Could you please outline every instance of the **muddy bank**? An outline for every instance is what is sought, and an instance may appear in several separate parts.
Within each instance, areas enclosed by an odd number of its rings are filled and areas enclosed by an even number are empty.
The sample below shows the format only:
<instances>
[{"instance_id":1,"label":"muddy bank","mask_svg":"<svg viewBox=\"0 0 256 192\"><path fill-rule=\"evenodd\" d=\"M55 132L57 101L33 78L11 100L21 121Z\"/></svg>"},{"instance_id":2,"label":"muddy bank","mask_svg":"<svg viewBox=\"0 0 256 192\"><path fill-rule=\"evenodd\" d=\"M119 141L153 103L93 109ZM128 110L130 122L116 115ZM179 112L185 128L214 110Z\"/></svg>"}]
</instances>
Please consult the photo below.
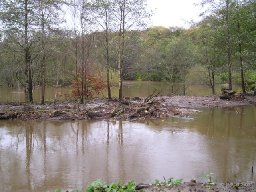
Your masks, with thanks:
<instances>
[{"instance_id":1,"label":"muddy bank","mask_svg":"<svg viewBox=\"0 0 256 192\"><path fill-rule=\"evenodd\" d=\"M231 183L198 183L194 180L189 181L191 182L186 182L178 186L170 186L172 187L164 186L159 186L151 185L147 188L144 189L145 192L158 192L162 191L175 192L255 192L256 190L256 184L255 182L251 182Z\"/></svg>"},{"instance_id":2,"label":"muddy bank","mask_svg":"<svg viewBox=\"0 0 256 192\"><path fill-rule=\"evenodd\" d=\"M66 102L60 103L49 103L45 105L14 103L0 103L0 120L14 119L27 120L73 120L96 119L136 120L140 119L157 118L166 118L176 116L186 116L194 112L198 109L206 107L210 108L213 107L230 107L250 105L256 105L256 97L248 96L231 100L222 100L218 97L202 97L180 96L174 96L172 97L163 97L133 98L125 98L121 103L117 100L97 99L91 100L84 104Z\"/></svg>"},{"instance_id":3,"label":"muddy bank","mask_svg":"<svg viewBox=\"0 0 256 192\"><path fill-rule=\"evenodd\" d=\"M233 182L225 183L216 183L212 182L204 183L197 182L196 180L192 180L189 182L185 182L183 183L181 179L175 180L171 178L163 182L159 182L157 179L157 183L149 184L137 184L133 181L129 181L127 184L117 183L107 184L101 180L97 180L91 183L86 189L82 190L74 190L78 192L87 191L99 191L103 192L114 191L121 192L119 191L130 192L134 192L138 191L143 192L256 192L256 183L252 181L248 182L243 182L231 183ZM64 191L69 192L69 189Z\"/></svg>"}]
</instances>

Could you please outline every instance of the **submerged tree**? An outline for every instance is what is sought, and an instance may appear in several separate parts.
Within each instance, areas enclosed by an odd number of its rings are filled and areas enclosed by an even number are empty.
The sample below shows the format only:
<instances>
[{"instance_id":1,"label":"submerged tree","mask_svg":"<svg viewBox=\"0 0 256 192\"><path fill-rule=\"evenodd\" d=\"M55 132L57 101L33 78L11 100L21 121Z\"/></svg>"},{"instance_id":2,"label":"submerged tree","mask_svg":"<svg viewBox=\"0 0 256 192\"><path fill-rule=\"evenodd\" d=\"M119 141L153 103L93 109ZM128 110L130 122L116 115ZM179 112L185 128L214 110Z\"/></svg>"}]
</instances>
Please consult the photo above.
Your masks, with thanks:
<instances>
[{"instance_id":1,"label":"submerged tree","mask_svg":"<svg viewBox=\"0 0 256 192\"><path fill-rule=\"evenodd\" d=\"M240 72L241 84L241 88L244 94L245 92L246 94L246 79L245 75L246 69L251 64L248 64L252 61L253 62L252 58L248 59L248 56L251 55L255 54L255 49L252 49L253 46L255 46L256 25L254 21L256 18L255 14L256 8L256 4L255 2L245 1L236 0L236 6L235 13L233 18L235 26L236 26L236 30L234 30L234 37L236 45L236 49L235 51L237 58L238 56Z\"/></svg>"},{"instance_id":2,"label":"submerged tree","mask_svg":"<svg viewBox=\"0 0 256 192\"><path fill-rule=\"evenodd\" d=\"M200 27L196 35L198 36L199 40L199 48L201 51L201 56L199 60L202 65L206 67L208 71L209 83L210 86L212 90L212 91L213 96L216 92L215 87L216 81L216 77L221 68L225 65L225 57L226 59L225 51L226 53L225 48L223 45L223 31L219 24L218 19L218 18L214 16L210 16L200 23Z\"/></svg>"},{"instance_id":3,"label":"submerged tree","mask_svg":"<svg viewBox=\"0 0 256 192\"><path fill-rule=\"evenodd\" d=\"M22 77L21 82L25 89L25 102L33 102L33 86L32 53L32 45L33 43L32 38L35 31L35 27L37 24L36 17L35 6L34 2L29 0L16 1L2 0L0 6L1 19L5 27L5 33L6 37L12 36L15 43L18 45L22 52L23 61L21 61L23 70L24 82Z\"/></svg>"},{"instance_id":4,"label":"submerged tree","mask_svg":"<svg viewBox=\"0 0 256 192\"><path fill-rule=\"evenodd\" d=\"M116 0L115 3L115 12L114 14L116 17L118 28L118 62L119 84L119 99L120 101L123 97L123 89L122 91L123 85L123 70L125 62L126 56L125 50L126 44L126 32L129 30L142 27L145 23L144 19L148 17L150 15L146 12L145 7L145 0Z\"/></svg>"},{"instance_id":5,"label":"submerged tree","mask_svg":"<svg viewBox=\"0 0 256 192\"><path fill-rule=\"evenodd\" d=\"M76 66L78 70L75 78L75 82L76 80L80 86L78 87L78 91L80 94L80 103L84 103L85 99L89 97L88 91L89 91L88 87L89 67L91 53L94 40L94 35L95 23L94 16L93 12L91 8L91 2L86 0L79 0L81 1L76 1L74 5L76 8L79 18L76 18L79 20L78 31L80 35L80 36L75 38L78 40L76 50L76 62L78 62L78 65Z\"/></svg>"},{"instance_id":6,"label":"submerged tree","mask_svg":"<svg viewBox=\"0 0 256 192\"><path fill-rule=\"evenodd\" d=\"M58 14L61 9L60 7L65 3L61 0L37 0L38 6L39 23L38 23L40 27L39 45L40 45L39 52L40 58L39 56L40 70L40 74L41 94L41 104L45 104L45 94L46 82L47 62L47 55L49 55L47 51L48 38L47 37L50 33L50 31L54 29L52 28L60 23L59 14Z\"/></svg>"},{"instance_id":7,"label":"submerged tree","mask_svg":"<svg viewBox=\"0 0 256 192\"><path fill-rule=\"evenodd\" d=\"M36 68L35 61L40 55L41 61L40 71L41 73L42 97L42 103L44 103L45 77L46 69L45 63L46 55L45 49L46 41L46 34L54 20L56 21L58 17L57 11L61 5L61 0L37 0L33 1L29 0L2 0L0 6L0 19L4 26L4 39L12 40L11 44L15 44L15 51L18 56L22 58L18 63L21 69L20 70L18 65L17 65L16 69L19 69L16 73L17 78L23 86L25 90L25 101L33 103L33 90L35 75ZM35 48L39 45L40 49ZM14 51L13 49L8 51ZM40 42L40 45L37 43Z\"/></svg>"},{"instance_id":8,"label":"submerged tree","mask_svg":"<svg viewBox=\"0 0 256 192\"><path fill-rule=\"evenodd\" d=\"M222 50L223 47L225 47L226 59L222 58L222 61L226 60L226 63L228 78L229 89L232 89L232 76L235 71L236 67L240 69L239 70L241 81L241 88L243 93L247 92L246 91L246 87L245 66L246 55L250 55L254 52L250 47L249 49L251 43L256 41L253 39L255 28L255 7L255 3L250 1L230 0L219 0L221 1L213 0L214 1L205 0L204 2L212 5L212 9L209 15L214 18L215 21L211 21L209 24L219 29L211 35L215 36L214 45L217 49ZM249 59L247 63L250 63Z\"/></svg>"},{"instance_id":9,"label":"submerged tree","mask_svg":"<svg viewBox=\"0 0 256 192\"><path fill-rule=\"evenodd\" d=\"M233 27L232 18L234 10L234 3L230 0L219 0L221 1L215 0L211 1L209 0L205 0L204 3L210 4L212 8L210 15L215 17L218 18L218 23L221 30L223 34L223 46L225 47L226 57L226 62L228 77L228 81L229 89L232 89L232 69L233 67L232 62L232 58L233 38L232 33Z\"/></svg>"},{"instance_id":10,"label":"submerged tree","mask_svg":"<svg viewBox=\"0 0 256 192\"><path fill-rule=\"evenodd\" d=\"M94 20L96 21L96 25L99 26L99 30L103 30L104 32L104 44L103 42L104 50L104 54L106 66L106 72L107 80L106 78L107 84L107 89L108 97L110 100L112 96L111 92L110 73L110 36L111 28L113 24L113 20L114 16L113 15L114 1L112 0L94 0L96 1L92 1L90 8L91 8L92 12L94 15Z\"/></svg>"}]
</instances>

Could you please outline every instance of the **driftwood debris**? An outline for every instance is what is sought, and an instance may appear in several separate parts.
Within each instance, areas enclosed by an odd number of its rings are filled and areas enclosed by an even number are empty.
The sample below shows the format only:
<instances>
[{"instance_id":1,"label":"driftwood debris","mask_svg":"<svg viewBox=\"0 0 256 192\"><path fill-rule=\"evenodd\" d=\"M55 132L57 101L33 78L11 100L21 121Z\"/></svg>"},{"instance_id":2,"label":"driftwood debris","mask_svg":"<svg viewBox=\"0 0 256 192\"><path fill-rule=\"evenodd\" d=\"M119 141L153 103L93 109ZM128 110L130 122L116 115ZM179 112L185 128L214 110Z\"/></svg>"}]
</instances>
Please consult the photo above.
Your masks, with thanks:
<instances>
[{"instance_id":1,"label":"driftwood debris","mask_svg":"<svg viewBox=\"0 0 256 192\"><path fill-rule=\"evenodd\" d=\"M3 113L1 111L0 116L0 120L4 120L13 119L17 118L17 113L13 112Z\"/></svg>"},{"instance_id":2,"label":"driftwood debris","mask_svg":"<svg viewBox=\"0 0 256 192\"><path fill-rule=\"evenodd\" d=\"M156 100L154 99L157 98L159 96L160 92L156 90L154 90L152 94L145 98L144 103L149 103L147 104L152 103Z\"/></svg>"},{"instance_id":3,"label":"driftwood debris","mask_svg":"<svg viewBox=\"0 0 256 192\"><path fill-rule=\"evenodd\" d=\"M0 103L0 120L16 119L25 120L72 120L101 119L125 120L161 119L176 116L185 116L195 112L195 109L206 107L219 107L252 105L256 105L256 97L251 95L235 94L230 101L222 100L214 96L210 97L177 96L168 97L164 96L158 96L158 92L146 98L125 98L123 103L116 99L111 100L103 99L97 99L89 101L85 104L69 103L49 103L45 105L16 103Z\"/></svg>"},{"instance_id":4,"label":"driftwood debris","mask_svg":"<svg viewBox=\"0 0 256 192\"><path fill-rule=\"evenodd\" d=\"M150 187L150 185L149 184L145 184L139 183L141 184L137 184L135 188L135 190L140 190L145 189Z\"/></svg>"},{"instance_id":5,"label":"driftwood debris","mask_svg":"<svg viewBox=\"0 0 256 192\"><path fill-rule=\"evenodd\" d=\"M230 100L235 97L236 92L234 90L226 89L222 89L222 96L221 94L220 99L226 100Z\"/></svg>"}]
</instances>

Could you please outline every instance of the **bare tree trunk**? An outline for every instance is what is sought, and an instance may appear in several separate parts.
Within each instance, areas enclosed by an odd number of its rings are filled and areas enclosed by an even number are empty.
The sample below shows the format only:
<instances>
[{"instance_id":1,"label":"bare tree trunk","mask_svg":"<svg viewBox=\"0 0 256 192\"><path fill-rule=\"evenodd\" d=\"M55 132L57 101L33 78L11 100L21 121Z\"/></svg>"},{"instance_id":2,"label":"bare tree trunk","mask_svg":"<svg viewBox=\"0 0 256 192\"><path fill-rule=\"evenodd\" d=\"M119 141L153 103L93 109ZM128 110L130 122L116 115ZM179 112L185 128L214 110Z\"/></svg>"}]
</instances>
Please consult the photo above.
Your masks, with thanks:
<instances>
[{"instance_id":1,"label":"bare tree trunk","mask_svg":"<svg viewBox=\"0 0 256 192\"><path fill-rule=\"evenodd\" d=\"M228 67L229 89L232 90L232 71L231 54L231 38L229 22L230 17L229 16L229 0L226 0L226 24L227 30L226 28L227 32L227 57Z\"/></svg>"},{"instance_id":2,"label":"bare tree trunk","mask_svg":"<svg viewBox=\"0 0 256 192\"><path fill-rule=\"evenodd\" d=\"M183 87L183 94L185 97L186 93L186 80L184 78Z\"/></svg>"},{"instance_id":3,"label":"bare tree trunk","mask_svg":"<svg viewBox=\"0 0 256 192\"><path fill-rule=\"evenodd\" d=\"M242 49L242 45L241 30L240 22L239 9L239 4L237 0L237 14L238 12L237 20L238 36L239 40L238 38L239 46L239 52L240 66L241 82L242 92L245 93L246 93L245 81L244 74L244 66L243 62Z\"/></svg>"},{"instance_id":4,"label":"bare tree trunk","mask_svg":"<svg viewBox=\"0 0 256 192\"><path fill-rule=\"evenodd\" d=\"M123 85L123 73L124 55L124 51L125 41L124 43L125 37L125 14L126 0L123 0L120 6L120 18L119 35L119 57L118 61L119 77L119 100L122 100L123 96L123 89L122 91Z\"/></svg>"},{"instance_id":5,"label":"bare tree trunk","mask_svg":"<svg viewBox=\"0 0 256 192\"><path fill-rule=\"evenodd\" d=\"M210 87L211 85L212 94L215 95L215 75L214 68L215 68L209 60L209 56L207 46L205 51L206 57L206 62L208 66L208 72ZM203 43L206 47L206 43L204 42Z\"/></svg>"},{"instance_id":6,"label":"bare tree trunk","mask_svg":"<svg viewBox=\"0 0 256 192\"><path fill-rule=\"evenodd\" d=\"M213 69L211 73L212 83L212 94L215 95L216 94L215 89L215 73Z\"/></svg>"},{"instance_id":7,"label":"bare tree trunk","mask_svg":"<svg viewBox=\"0 0 256 192\"><path fill-rule=\"evenodd\" d=\"M33 103L33 84L32 79L31 58L30 47L28 37L28 16L29 12L28 5L28 0L25 0L24 4L25 8L24 28L25 34L25 46L24 50L25 54L25 75L26 79L25 86L25 102L28 102Z\"/></svg>"},{"instance_id":8,"label":"bare tree trunk","mask_svg":"<svg viewBox=\"0 0 256 192\"><path fill-rule=\"evenodd\" d=\"M73 23L73 29L75 38L74 39L74 47L75 51L74 49L75 59L75 78L77 81L78 75L78 69L79 71L78 66L78 46L79 42L76 25L77 11L78 11L77 8L76 0L72 0L71 3L72 1L73 11L72 9ZM81 20L80 23L81 25Z\"/></svg>"},{"instance_id":9,"label":"bare tree trunk","mask_svg":"<svg viewBox=\"0 0 256 192\"><path fill-rule=\"evenodd\" d=\"M72 2L73 8L72 12L73 20L73 29L75 38L74 39L74 53L75 59L74 57L75 61L75 76L74 78L75 80L78 84L79 85L79 39L77 29L76 22L77 14L77 10L78 12L77 7L76 0L73 0ZM76 91L80 99L81 99L81 91L79 86L78 85L76 88ZM80 20L80 24L82 24L81 22Z\"/></svg>"},{"instance_id":10,"label":"bare tree trunk","mask_svg":"<svg viewBox=\"0 0 256 192\"><path fill-rule=\"evenodd\" d=\"M209 80L212 92L213 95L215 95L215 73L213 69L208 68L208 72Z\"/></svg>"},{"instance_id":11,"label":"bare tree trunk","mask_svg":"<svg viewBox=\"0 0 256 192\"><path fill-rule=\"evenodd\" d=\"M229 84L229 89L232 90L232 70L231 55L231 50L230 52L231 49L229 44L228 51L228 70Z\"/></svg>"},{"instance_id":12,"label":"bare tree trunk","mask_svg":"<svg viewBox=\"0 0 256 192\"><path fill-rule=\"evenodd\" d=\"M110 77L110 66L109 51L109 38L108 23L108 11L109 10L105 9L105 30L106 28L105 33L106 49L106 56L107 72L107 85L108 95L108 99L111 99L111 92Z\"/></svg>"},{"instance_id":13,"label":"bare tree trunk","mask_svg":"<svg viewBox=\"0 0 256 192\"><path fill-rule=\"evenodd\" d=\"M86 41L85 40L85 36L83 31L82 34L82 64L81 81L81 91L82 93L80 98L80 102L83 104L85 99L88 99L88 94L89 96L88 89L88 67L89 59L91 51L91 47L93 42L94 36L93 34L88 35Z\"/></svg>"},{"instance_id":14,"label":"bare tree trunk","mask_svg":"<svg viewBox=\"0 0 256 192\"><path fill-rule=\"evenodd\" d=\"M41 18L41 28L42 32L41 30L42 35L41 39L42 51L43 54L41 62L41 104L44 105L45 103L45 94L46 78L46 61L45 63L46 59L45 46L45 19L43 10L42 9ZM42 4L41 6L43 6Z\"/></svg>"},{"instance_id":15,"label":"bare tree trunk","mask_svg":"<svg viewBox=\"0 0 256 192\"><path fill-rule=\"evenodd\" d=\"M89 59L91 51L92 43L94 39L94 34L92 33L90 34L87 30L87 33L85 33L86 31L84 30L89 29L90 29L90 22L89 24L85 15L89 13L85 13L86 9L88 9L88 6L87 8L84 0L82 1L82 5L80 17L80 22L82 34L81 33L82 39L82 51L81 62L82 66L81 83L81 95L80 102L84 104L84 100L88 98L89 95L88 90L88 80L87 82L88 76L88 67Z\"/></svg>"},{"instance_id":16,"label":"bare tree trunk","mask_svg":"<svg viewBox=\"0 0 256 192\"><path fill-rule=\"evenodd\" d=\"M81 92L80 103L83 104L84 102L85 86L85 81L86 77L85 72L85 47L84 32L83 32L82 33L82 62L81 60L82 64L81 79ZM83 31L83 28L82 30Z\"/></svg>"},{"instance_id":17,"label":"bare tree trunk","mask_svg":"<svg viewBox=\"0 0 256 192\"><path fill-rule=\"evenodd\" d=\"M245 81L244 74L244 67L242 53L242 45L243 44L239 43L239 51L240 57L239 55L240 59L240 68L241 80L241 84L243 93L246 93Z\"/></svg>"},{"instance_id":18,"label":"bare tree trunk","mask_svg":"<svg viewBox=\"0 0 256 192\"><path fill-rule=\"evenodd\" d=\"M30 50L29 48L25 48L25 75L26 79L25 86L25 102L28 102L33 103L33 87L32 76L31 63L31 59Z\"/></svg>"},{"instance_id":19,"label":"bare tree trunk","mask_svg":"<svg viewBox=\"0 0 256 192\"><path fill-rule=\"evenodd\" d=\"M78 78L78 38L75 30L75 37L76 35L75 40L75 77Z\"/></svg>"},{"instance_id":20,"label":"bare tree trunk","mask_svg":"<svg viewBox=\"0 0 256 192\"><path fill-rule=\"evenodd\" d=\"M29 71L28 76L29 74L28 80L29 78L28 82L29 82L28 86L29 100L30 103L33 103L33 81L32 76L31 61L29 64ZM31 57L30 58L31 60Z\"/></svg>"},{"instance_id":21,"label":"bare tree trunk","mask_svg":"<svg viewBox=\"0 0 256 192\"><path fill-rule=\"evenodd\" d=\"M119 100L122 100L123 94L122 89L123 85L122 74L122 67L123 67L122 63L123 65L122 60L122 54L120 48L121 50L121 46L119 47L119 51L118 66L119 81Z\"/></svg>"},{"instance_id":22,"label":"bare tree trunk","mask_svg":"<svg viewBox=\"0 0 256 192\"><path fill-rule=\"evenodd\" d=\"M41 62L42 62L42 72L41 87L41 104L44 105L45 103L45 95L46 79L46 69L45 62L46 58L45 55L44 55Z\"/></svg>"}]
</instances>

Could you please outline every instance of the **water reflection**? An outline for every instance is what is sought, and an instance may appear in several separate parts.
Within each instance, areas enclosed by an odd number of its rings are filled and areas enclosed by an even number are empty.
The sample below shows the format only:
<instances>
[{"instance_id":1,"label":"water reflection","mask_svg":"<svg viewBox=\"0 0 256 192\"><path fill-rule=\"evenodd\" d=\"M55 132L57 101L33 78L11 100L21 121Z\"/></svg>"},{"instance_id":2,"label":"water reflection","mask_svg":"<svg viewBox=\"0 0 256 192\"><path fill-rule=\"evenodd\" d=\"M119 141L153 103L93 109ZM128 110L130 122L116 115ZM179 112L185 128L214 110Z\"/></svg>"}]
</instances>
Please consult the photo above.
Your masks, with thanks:
<instances>
[{"instance_id":1,"label":"water reflection","mask_svg":"<svg viewBox=\"0 0 256 192\"><path fill-rule=\"evenodd\" d=\"M215 160L218 168L215 172L219 170L226 170L215 174L220 175L223 180L241 180L242 177L245 180L253 180L253 174L249 174L252 166L255 166L256 148L256 118L255 107L236 107L238 108L216 109L212 109L206 110L195 117L195 121L189 123L190 127L195 131L207 136L209 140L209 144L208 148L211 150L211 154Z\"/></svg>"},{"instance_id":2,"label":"water reflection","mask_svg":"<svg viewBox=\"0 0 256 192\"><path fill-rule=\"evenodd\" d=\"M254 165L256 146L256 115L254 107L247 108L221 109L212 109L206 110L194 116L194 120L173 118L164 121L154 120L140 123L116 121L95 121L89 122L83 121L61 122L53 121L41 122L31 121L27 122L17 121L0 121L0 191L45 191L60 188L71 189L85 186L91 181L99 178L109 182L121 180L126 181L131 179L140 182L150 182L157 178L170 177L182 178L186 180L193 178L200 180L205 180L207 174L213 172L218 181L255 180L250 167Z\"/></svg>"}]
</instances>

